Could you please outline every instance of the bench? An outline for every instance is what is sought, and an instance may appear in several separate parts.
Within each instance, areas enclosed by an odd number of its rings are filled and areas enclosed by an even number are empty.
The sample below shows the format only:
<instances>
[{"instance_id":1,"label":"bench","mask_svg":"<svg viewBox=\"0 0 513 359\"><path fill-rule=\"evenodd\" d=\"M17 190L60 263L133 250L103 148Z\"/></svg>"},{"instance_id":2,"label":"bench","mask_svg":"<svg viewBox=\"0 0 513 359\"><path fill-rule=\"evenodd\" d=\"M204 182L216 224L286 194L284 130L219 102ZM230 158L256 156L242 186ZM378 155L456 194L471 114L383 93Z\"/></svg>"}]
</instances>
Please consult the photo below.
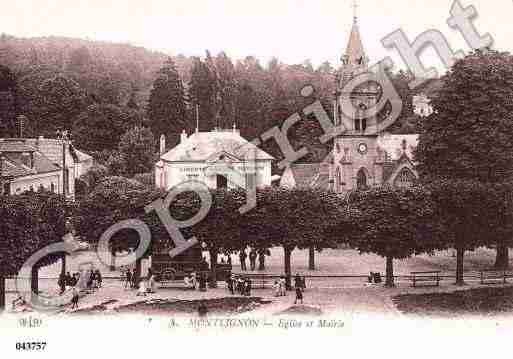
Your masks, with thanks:
<instances>
[{"instance_id":1,"label":"bench","mask_svg":"<svg viewBox=\"0 0 513 359\"><path fill-rule=\"evenodd\" d=\"M507 277L511 276L509 275L508 275L506 271L502 270L488 270L484 271L480 271L480 281L482 285L487 284L506 284L507 282Z\"/></svg>"},{"instance_id":2,"label":"bench","mask_svg":"<svg viewBox=\"0 0 513 359\"><path fill-rule=\"evenodd\" d=\"M440 275L441 271L426 271L422 272L411 272L411 279L413 283L413 287L424 286L439 286L440 280Z\"/></svg>"}]
</instances>

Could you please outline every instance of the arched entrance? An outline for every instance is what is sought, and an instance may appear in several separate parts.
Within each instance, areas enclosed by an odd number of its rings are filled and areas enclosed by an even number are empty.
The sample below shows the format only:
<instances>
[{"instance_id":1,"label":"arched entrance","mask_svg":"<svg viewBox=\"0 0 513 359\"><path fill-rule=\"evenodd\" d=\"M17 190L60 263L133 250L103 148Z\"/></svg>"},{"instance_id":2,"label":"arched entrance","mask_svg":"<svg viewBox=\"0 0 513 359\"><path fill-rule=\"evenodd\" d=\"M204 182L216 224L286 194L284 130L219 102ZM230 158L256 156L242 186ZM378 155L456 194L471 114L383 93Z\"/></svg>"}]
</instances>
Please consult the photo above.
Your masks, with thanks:
<instances>
[{"instance_id":1,"label":"arched entrance","mask_svg":"<svg viewBox=\"0 0 513 359\"><path fill-rule=\"evenodd\" d=\"M227 189L228 185L228 182L226 177L222 175L216 175L217 189Z\"/></svg>"},{"instance_id":2,"label":"arched entrance","mask_svg":"<svg viewBox=\"0 0 513 359\"><path fill-rule=\"evenodd\" d=\"M357 190L367 190L368 188L368 178L367 171L363 168L361 168L357 173Z\"/></svg>"}]
</instances>

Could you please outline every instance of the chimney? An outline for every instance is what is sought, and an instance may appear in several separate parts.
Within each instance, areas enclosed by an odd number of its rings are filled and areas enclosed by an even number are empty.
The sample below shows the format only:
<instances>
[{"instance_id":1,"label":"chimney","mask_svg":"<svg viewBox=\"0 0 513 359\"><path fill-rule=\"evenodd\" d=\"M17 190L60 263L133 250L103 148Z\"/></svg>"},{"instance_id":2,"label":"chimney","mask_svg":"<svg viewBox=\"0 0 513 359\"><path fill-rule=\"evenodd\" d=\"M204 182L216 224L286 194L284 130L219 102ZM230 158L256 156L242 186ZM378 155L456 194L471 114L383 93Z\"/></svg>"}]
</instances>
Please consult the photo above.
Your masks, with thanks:
<instances>
[{"instance_id":1,"label":"chimney","mask_svg":"<svg viewBox=\"0 0 513 359\"><path fill-rule=\"evenodd\" d=\"M180 141L180 143L186 142L184 141L187 140L188 136L187 138L187 133L185 131L185 129L184 129L181 134Z\"/></svg>"},{"instance_id":2,"label":"chimney","mask_svg":"<svg viewBox=\"0 0 513 359\"><path fill-rule=\"evenodd\" d=\"M165 136L163 133L160 137L160 155L163 155L165 153L166 147L166 141Z\"/></svg>"}]
</instances>

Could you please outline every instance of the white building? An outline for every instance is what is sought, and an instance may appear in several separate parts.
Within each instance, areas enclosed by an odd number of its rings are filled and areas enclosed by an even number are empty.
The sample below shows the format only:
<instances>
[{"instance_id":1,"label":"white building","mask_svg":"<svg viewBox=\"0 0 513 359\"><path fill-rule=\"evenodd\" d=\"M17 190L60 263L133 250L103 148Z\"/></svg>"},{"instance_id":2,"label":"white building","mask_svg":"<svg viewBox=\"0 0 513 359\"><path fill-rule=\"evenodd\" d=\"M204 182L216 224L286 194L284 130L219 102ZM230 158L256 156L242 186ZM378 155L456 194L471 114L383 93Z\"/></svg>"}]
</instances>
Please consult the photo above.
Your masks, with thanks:
<instances>
[{"instance_id":1,"label":"white building","mask_svg":"<svg viewBox=\"0 0 513 359\"><path fill-rule=\"evenodd\" d=\"M208 132L201 132L197 131L189 136L184 131L181 135L180 143L172 149L164 153L165 145L161 144L161 154L160 159L155 166L156 187L167 190L183 182L193 180L203 182L210 188L230 188L241 187L240 177L250 182L254 177L257 187L270 186L272 181L271 164L274 158L245 139L240 134L239 130L235 129L223 130L218 129Z\"/></svg>"}]
</instances>

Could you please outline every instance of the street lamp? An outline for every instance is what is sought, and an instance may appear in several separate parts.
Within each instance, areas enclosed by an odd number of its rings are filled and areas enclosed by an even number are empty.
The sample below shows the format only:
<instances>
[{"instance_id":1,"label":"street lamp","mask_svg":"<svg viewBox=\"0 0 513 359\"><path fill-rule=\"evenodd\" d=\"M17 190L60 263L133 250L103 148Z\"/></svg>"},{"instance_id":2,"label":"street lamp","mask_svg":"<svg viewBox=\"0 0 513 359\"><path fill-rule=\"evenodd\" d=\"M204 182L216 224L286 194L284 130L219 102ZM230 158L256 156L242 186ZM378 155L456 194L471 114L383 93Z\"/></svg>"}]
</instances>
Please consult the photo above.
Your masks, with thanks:
<instances>
[{"instance_id":1,"label":"street lamp","mask_svg":"<svg viewBox=\"0 0 513 359\"><path fill-rule=\"evenodd\" d=\"M63 179L62 183L63 189L62 193L65 199L67 197L68 181L68 174L66 166L66 147L70 139L70 135L68 131L66 130L57 130L56 133L59 140L61 140L62 144L62 171Z\"/></svg>"},{"instance_id":2,"label":"street lamp","mask_svg":"<svg viewBox=\"0 0 513 359\"><path fill-rule=\"evenodd\" d=\"M63 189L62 193L65 200L67 197L68 179L68 175L66 167L66 146L69 140L69 134L67 130L59 131L58 129L57 134L58 139L62 141L62 174L63 178L62 183ZM63 253L62 260L61 277L64 277L66 273L66 253Z\"/></svg>"}]
</instances>

